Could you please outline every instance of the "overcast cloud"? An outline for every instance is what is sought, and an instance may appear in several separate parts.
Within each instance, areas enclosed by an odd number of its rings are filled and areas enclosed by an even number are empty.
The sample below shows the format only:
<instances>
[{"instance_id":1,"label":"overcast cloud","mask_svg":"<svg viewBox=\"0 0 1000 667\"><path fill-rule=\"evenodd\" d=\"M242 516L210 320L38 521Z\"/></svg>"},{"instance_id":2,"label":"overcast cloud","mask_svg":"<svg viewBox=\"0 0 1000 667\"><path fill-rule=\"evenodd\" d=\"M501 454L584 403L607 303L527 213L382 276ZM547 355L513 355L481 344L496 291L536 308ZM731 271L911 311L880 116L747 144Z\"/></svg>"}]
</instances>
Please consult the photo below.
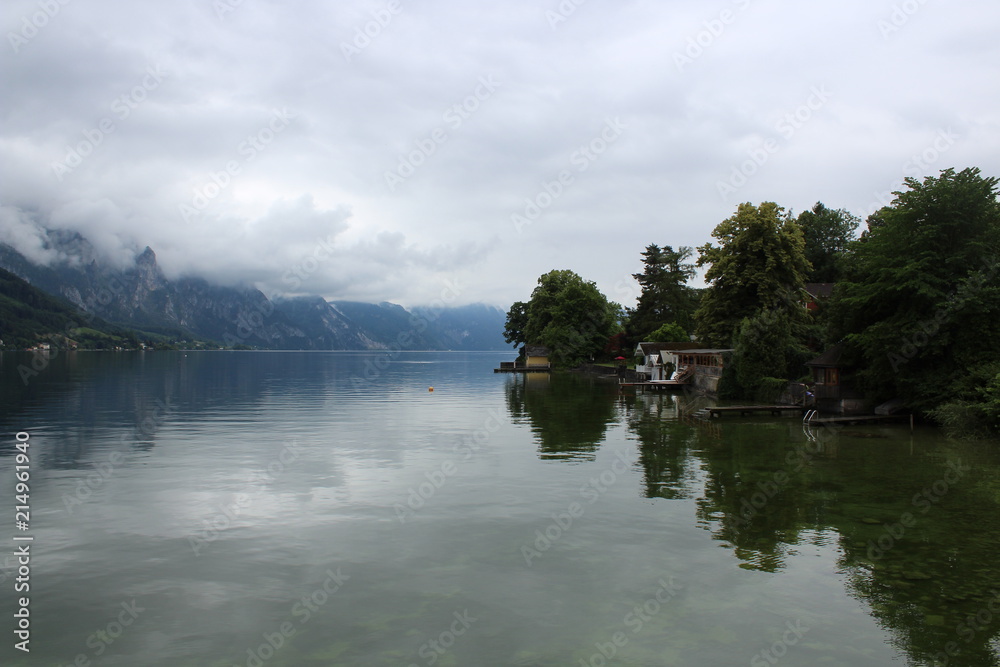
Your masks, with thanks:
<instances>
[{"instance_id":1,"label":"overcast cloud","mask_svg":"<svg viewBox=\"0 0 1000 667\"><path fill-rule=\"evenodd\" d=\"M865 216L906 176L934 175L942 168L978 166L988 175L1000 175L1000 39L1000 4L990 1L849 0L833 3L727 0L695 3L631 0L510 0L497 3L391 0L280 3L275 0L180 0L154 3L99 0L12 0L4 3L0 148L0 238L43 262L57 259L41 251L41 227L79 230L117 262L150 245L166 273L257 284L265 293L317 293L329 298L429 304L451 285L460 286L458 303L483 302L504 306L528 296L538 276L551 269L572 268L626 306L637 295L627 282L647 244L700 246L740 202L771 200L798 212L818 201Z\"/></svg>"}]
</instances>

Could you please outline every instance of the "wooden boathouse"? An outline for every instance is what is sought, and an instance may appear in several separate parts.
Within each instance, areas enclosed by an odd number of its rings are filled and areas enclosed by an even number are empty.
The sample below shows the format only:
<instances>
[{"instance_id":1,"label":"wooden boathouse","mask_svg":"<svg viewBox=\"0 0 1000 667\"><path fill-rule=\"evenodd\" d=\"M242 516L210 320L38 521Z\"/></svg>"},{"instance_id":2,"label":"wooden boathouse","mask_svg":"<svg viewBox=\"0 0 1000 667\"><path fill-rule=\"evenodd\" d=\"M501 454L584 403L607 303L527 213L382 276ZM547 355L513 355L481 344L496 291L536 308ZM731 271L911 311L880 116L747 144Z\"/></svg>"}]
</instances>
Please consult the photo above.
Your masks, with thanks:
<instances>
[{"instance_id":1,"label":"wooden boathouse","mask_svg":"<svg viewBox=\"0 0 1000 667\"><path fill-rule=\"evenodd\" d=\"M521 349L518 358L511 362L501 362L499 368L494 369L494 373L550 373L553 367L549 359L550 351L547 347L539 345L524 345Z\"/></svg>"}]
</instances>

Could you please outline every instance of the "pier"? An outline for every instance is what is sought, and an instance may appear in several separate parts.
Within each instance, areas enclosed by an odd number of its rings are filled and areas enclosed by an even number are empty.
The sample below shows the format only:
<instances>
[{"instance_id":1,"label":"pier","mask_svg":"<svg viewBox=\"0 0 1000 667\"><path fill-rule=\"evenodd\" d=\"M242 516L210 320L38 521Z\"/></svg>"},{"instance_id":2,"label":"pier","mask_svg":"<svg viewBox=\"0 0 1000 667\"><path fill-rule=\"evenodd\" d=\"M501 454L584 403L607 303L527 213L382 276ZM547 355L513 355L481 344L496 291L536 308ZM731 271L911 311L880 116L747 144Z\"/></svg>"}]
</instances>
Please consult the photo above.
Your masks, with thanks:
<instances>
[{"instance_id":1,"label":"pier","mask_svg":"<svg viewBox=\"0 0 1000 667\"><path fill-rule=\"evenodd\" d=\"M695 416L706 418L719 418L724 414L737 413L744 416L761 413L770 414L774 416L782 416L783 414L794 413L802 414L803 410L802 406L782 405L745 405L741 406L720 406L704 408L695 413Z\"/></svg>"},{"instance_id":2,"label":"pier","mask_svg":"<svg viewBox=\"0 0 1000 667\"><path fill-rule=\"evenodd\" d=\"M812 425L835 424L853 425L864 424L887 423L897 423L909 421L912 425L912 415L906 414L900 415L862 415L846 416L814 417L805 421L806 424Z\"/></svg>"},{"instance_id":3,"label":"pier","mask_svg":"<svg viewBox=\"0 0 1000 667\"><path fill-rule=\"evenodd\" d=\"M619 383L619 388L632 387L636 388L640 391L645 391L646 389L655 390L659 390L683 387L687 386L688 382L684 381L670 380L665 380L661 381L622 382Z\"/></svg>"},{"instance_id":4,"label":"pier","mask_svg":"<svg viewBox=\"0 0 1000 667\"><path fill-rule=\"evenodd\" d=\"M515 362L501 362L500 367L494 369L494 373L551 373L551 363L539 364L530 364L526 365Z\"/></svg>"}]
</instances>

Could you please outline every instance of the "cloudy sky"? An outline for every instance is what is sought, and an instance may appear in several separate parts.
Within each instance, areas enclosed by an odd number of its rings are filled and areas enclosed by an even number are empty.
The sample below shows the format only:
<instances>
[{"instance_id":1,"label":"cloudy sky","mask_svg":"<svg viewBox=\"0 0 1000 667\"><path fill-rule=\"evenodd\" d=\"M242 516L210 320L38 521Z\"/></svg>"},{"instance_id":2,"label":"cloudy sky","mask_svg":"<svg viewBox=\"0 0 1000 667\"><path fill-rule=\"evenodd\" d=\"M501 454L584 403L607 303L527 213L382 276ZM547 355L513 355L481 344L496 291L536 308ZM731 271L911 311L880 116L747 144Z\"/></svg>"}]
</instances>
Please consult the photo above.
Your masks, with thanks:
<instances>
[{"instance_id":1,"label":"cloudy sky","mask_svg":"<svg viewBox=\"0 0 1000 667\"><path fill-rule=\"evenodd\" d=\"M639 269L646 244L698 246L743 201L775 201L797 213L818 201L865 216L908 176L935 175L941 168L978 166L988 175L1000 175L1000 3L983 0L845 0L840 2L589 0L507 0L495 4L443 0L301 0L183 0L133 3L105 0L10 0L4 3L0 143L0 239L43 261L54 259L42 250L43 228L77 229L118 262L149 244L168 275L198 274L217 281L254 283L266 293L316 293L331 298L423 305L442 298L501 305L527 298L539 275L552 269L572 268L625 306L637 295L627 276Z\"/></svg>"}]
</instances>

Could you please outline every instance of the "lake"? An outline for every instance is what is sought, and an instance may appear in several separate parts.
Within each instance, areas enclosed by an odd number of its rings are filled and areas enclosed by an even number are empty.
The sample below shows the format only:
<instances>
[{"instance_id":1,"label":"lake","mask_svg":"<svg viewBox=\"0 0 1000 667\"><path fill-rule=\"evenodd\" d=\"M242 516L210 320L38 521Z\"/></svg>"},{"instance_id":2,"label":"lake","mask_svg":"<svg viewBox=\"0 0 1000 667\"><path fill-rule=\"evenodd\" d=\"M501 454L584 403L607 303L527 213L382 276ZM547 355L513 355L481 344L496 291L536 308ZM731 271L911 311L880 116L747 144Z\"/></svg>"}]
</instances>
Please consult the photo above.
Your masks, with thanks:
<instances>
[{"instance_id":1,"label":"lake","mask_svg":"<svg viewBox=\"0 0 1000 667\"><path fill-rule=\"evenodd\" d=\"M707 423L689 415L709 402L686 394L620 394L614 382L573 374L518 376L491 372L513 353L193 352L95 353L59 354L44 363L23 352L0 354L0 496L7 505L0 523L0 611L8 619L0 659L3 665L333 666L824 665L996 665L1000 657L1000 450L996 443L954 442L932 428L901 426L802 427L801 419L727 416ZM17 454L28 454L30 521L25 531L15 526ZM14 648L21 596L28 596L30 655ZM29 592L17 593L17 548L30 546Z\"/></svg>"}]
</instances>

